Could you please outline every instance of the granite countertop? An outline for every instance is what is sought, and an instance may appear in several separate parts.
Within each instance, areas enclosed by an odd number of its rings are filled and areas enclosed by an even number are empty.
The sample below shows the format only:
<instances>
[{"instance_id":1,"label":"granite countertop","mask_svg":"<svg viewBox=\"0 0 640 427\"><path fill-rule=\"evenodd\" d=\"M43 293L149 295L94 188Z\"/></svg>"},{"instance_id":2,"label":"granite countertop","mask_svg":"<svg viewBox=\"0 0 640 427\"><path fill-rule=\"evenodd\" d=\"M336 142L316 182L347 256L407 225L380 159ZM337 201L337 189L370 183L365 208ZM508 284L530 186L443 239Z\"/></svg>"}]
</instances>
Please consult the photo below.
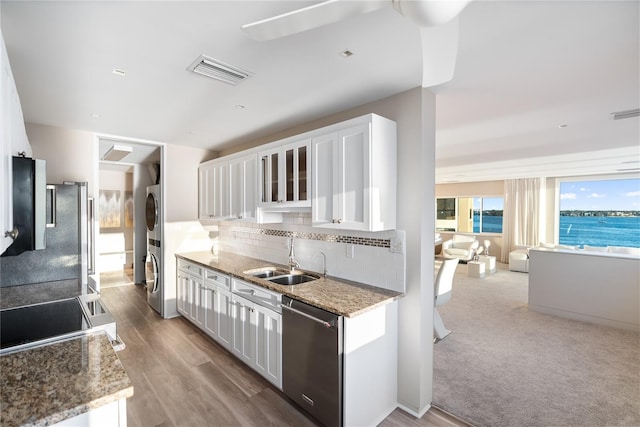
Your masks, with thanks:
<instances>
[{"instance_id":1,"label":"granite countertop","mask_svg":"<svg viewBox=\"0 0 640 427\"><path fill-rule=\"evenodd\" d=\"M86 292L85 288L78 279L63 280L13 286L7 287L0 287L0 309L5 309L48 302L58 300L74 298Z\"/></svg>"},{"instance_id":2,"label":"granite countertop","mask_svg":"<svg viewBox=\"0 0 640 427\"><path fill-rule=\"evenodd\" d=\"M104 405L133 395L133 386L105 333L101 332L18 352L0 356L0 425L6 427L27 425L32 426L47 426L81 414Z\"/></svg>"},{"instance_id":3,"label":"granite countertop","mask_svg":"<svg viewBox=\"0 0 640 427\"><path fill-rule=\"evenodd\" d=\"M387 304L403 296L401 293L347 280L328 277L305 283L292 286L280 285L243 273L245 271L271 266L287 268L278 264L226 252L219 252L218 256L214 256L211 252L203 251L187 253L176 254L177 257L223 273L230 274L238 278L261 286L298 300L346 317L354 317L379 306Z\"/></svg>"}]
</instances>

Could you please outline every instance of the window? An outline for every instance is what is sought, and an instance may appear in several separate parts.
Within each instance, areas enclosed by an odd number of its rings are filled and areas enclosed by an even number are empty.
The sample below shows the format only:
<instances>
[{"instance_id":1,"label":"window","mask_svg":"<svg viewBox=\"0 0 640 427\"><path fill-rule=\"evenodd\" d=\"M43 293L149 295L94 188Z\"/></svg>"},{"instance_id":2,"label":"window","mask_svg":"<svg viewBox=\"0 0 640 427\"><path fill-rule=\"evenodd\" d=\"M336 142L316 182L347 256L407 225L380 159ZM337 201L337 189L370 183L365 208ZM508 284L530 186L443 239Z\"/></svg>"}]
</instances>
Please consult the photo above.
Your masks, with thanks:
<instances>
[{"instance_id":1,"label":"window","mask_svg":"<svg viewBox=\"0 0 640 427\"><path fill-rule=\"evenodd\" d=\"M491 198L474 198L474 232L493 233L502 233L504 201L503 197L493 197Z\"/></svg>"},{"instance_id":2,"label":"window","mask_svg":"<svg viewBox=\"0 0 640 427\"><path fill-rule=\"evenodd\" d=\"M559 217L558 240L560 244L583 247L584 245L604 247L611 246L640 247L640 179L615 179L584 181L560 181L559 192Z\"/></svg>"},{"instance_id":3,"label":"window","mask_svg":"<svg viewBox=\"0 0 640 427\"><path fill-rule=\"evenodd\" d=\"M436 231L446 231L484 233L502 233L502 224L504 201L503 197L461 197L457 198L438 198L436 201Z\"/></svg>"}]
</instances>

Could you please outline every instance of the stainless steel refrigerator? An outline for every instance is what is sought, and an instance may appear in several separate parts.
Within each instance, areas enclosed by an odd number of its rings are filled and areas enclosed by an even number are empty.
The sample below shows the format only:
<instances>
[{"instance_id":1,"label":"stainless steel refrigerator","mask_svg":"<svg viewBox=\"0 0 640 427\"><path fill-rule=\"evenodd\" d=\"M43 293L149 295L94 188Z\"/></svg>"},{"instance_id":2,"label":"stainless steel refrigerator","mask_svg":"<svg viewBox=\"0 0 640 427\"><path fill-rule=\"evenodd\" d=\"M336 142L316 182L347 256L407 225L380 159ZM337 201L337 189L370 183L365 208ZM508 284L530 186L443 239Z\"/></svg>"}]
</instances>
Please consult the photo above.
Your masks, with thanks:
<instances>
[{"instance_id":1,"label":"stainless steel refrigerator","mask_svg":"<svg viewBox=\"0 0 640 427\"><path fill-rule=\"evenodd\" d=\"M29 251L13 256L4 256L0 258L0 286L4 287L24 285L47 282L77 282L80 293L92 292L88 289L89 283L89 274L93 273L94 260L93 201L87 197L87 182L67 182L63 184L47 185L46 200L47 221L46 230L46 249Z\"/></svg>"}]
</instances>

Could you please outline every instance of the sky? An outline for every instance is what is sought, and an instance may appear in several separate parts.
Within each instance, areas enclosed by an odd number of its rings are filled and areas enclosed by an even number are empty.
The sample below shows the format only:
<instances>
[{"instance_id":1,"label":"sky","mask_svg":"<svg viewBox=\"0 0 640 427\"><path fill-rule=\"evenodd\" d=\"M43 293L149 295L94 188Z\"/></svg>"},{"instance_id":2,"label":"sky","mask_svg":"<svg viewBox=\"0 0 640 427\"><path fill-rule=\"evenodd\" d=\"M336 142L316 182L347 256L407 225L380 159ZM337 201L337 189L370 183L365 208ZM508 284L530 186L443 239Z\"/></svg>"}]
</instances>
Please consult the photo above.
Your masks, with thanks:
<instances>
[{"instance_id":1,"label":"sky","mask_svg":"<svg viewBox=\"0 0 640 427\"><path fill-rule=\"evenodd\" d=\"M565 181L560 183L560 210L640 210L640 179L625 179L620 180L580 181Z\"/></svg>"}]
</instances>

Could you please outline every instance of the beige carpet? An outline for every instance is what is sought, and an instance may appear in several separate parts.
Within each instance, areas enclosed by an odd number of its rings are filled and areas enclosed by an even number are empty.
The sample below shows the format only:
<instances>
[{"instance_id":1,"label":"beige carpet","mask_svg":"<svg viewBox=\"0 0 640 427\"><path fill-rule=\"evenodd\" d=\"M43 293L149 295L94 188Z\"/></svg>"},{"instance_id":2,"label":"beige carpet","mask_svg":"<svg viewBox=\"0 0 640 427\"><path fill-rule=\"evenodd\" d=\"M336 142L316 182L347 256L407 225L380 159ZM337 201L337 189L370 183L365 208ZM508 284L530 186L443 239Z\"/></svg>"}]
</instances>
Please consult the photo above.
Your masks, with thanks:
<instances>
[{"instance_id":1,"label":"beige carpet","mask_svg":"<svg viewBox=\"0 0 640 427\"><path fill-rule=\"evenodd\" d=\"M482 279L468 278L466 264L460 264L456 273L451 301L439 309L446 327L454 332L434 347L434 404L478 426L640 426L640 341L638 333L613 329L529 311L527 307L528 274L507 271L505 264L499 264L497 273Z\"/></svg>"}]
</instances>

